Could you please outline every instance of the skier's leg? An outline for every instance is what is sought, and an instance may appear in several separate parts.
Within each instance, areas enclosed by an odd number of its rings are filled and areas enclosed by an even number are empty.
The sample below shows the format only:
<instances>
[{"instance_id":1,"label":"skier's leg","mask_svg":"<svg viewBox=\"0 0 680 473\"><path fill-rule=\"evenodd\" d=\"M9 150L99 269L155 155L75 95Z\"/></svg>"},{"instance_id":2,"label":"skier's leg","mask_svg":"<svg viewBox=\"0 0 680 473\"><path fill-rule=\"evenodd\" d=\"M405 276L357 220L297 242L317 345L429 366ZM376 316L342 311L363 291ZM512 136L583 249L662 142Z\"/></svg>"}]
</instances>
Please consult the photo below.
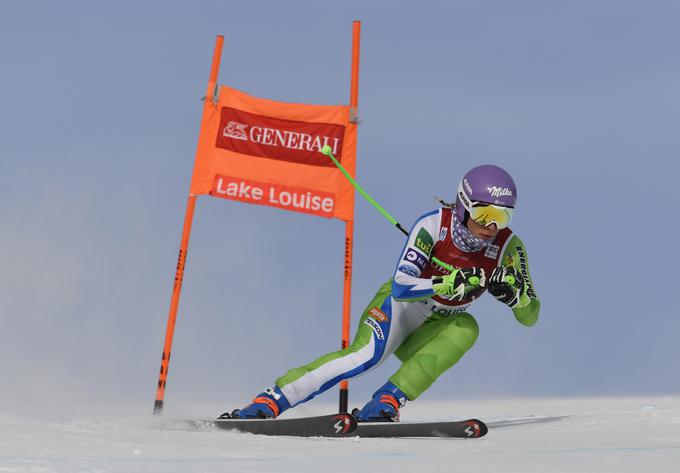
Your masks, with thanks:
<instances>
[{"instance_id":1,"label":"skier's leg","mask_svg":"<svg viewBox=\"0 0 680 473\"><path fill-rule=\"evenodd\" d=\"M344 379L359 375L377 366L390 354L386 352L388 345L396 347L401 344L401 340L396 344L388 341L393 338L406 338L400 331L400 325L394 323L407 304L396 302L391 297L391 281L382 286L361 316L355 337L351 345L347 348L324 355L306 365L292 369L275 381L291 407L304 402L325 391Z\"/></svg>"},{"instance_id":2,"label":"skier's leg","mask_svg":"<svg viewBox=\"0 0 680 473\"><path fill-rule=\"evenodd\" d=\"M233 415L240 417L274 417L289 408L306 401L325 391L344 379L360 375L376 367L381 363L402 344L409 334L418 328L431 314L422 304L396 301L390 297L392 281L387 281L376 294L361 316L355 337L351 345L347 348L324 355L308 364L291 370L276 380L276 385L266 390L255 398L252 403Z\"/></svg>"},{"instance_id":3,"label":"skier's leg","mask_svg":"<svg viewBox=\"0 0 680 473\"><path fill-rule=\"evenodd\" d=\"M365 372L376 366L390 354L386 350L394 350L401 344L408 334L401 334L404 324L399 322L399 315L407 304L394 301L391 297L391 281L381 287L362 315L352 344L347 348L324 355L306 365L292 369L276 380L275 386L268 388L253 399L252 403L242 409L232 412L230 416L243 418L264 417L276 417L285 410L310 399L341 381Z\"/></svg>"},{"instance_id":4,"label":"skier's leg","mask_svg":"<svg viewBox=\"0 0 680 473\"><path fill-rule=\"evenodd\" d=\"M399 420L399 408L403 406L407 400L414 400L423 392L444 372L456 363L475 342L478 335L478 326L471 314L463 313L452 316L445 316L434 313L418 328L414 331L394 353L403 363L401 368L380 388L374 394L372 399L361 410L353 412L359 421L370 421Z\"/></svg>"},{"instance_id":5,"label":"skier's leg","mask_svg":"<svg viewBox=\"0 0 680 473\"><path fill-rule=\"evenodd\" d=\"M470 313L462 313L451 316L441 316L435 314L419 328L413 332L394 353L403 363L399 370L388 380L404 392L409 400L414 400L432 385L437 378L455 364L474 345L479 333L479 326Z\"/></svg>"}]
</instances>

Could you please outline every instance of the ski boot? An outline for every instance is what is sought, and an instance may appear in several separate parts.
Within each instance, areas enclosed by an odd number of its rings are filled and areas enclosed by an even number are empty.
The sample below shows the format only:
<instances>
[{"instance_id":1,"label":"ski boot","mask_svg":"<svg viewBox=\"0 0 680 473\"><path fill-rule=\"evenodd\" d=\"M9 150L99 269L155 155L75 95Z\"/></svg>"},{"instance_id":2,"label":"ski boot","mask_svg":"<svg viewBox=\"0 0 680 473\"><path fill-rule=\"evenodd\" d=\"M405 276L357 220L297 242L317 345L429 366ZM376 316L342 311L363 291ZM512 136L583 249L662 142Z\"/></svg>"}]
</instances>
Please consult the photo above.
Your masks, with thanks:
<instances>
[{"instance_id":1,"label":"ski boot","mask_svg":"<svg viewBox=\"0 0 680 473\"><path fill-rule=\"evenodd\" d=\"M269 387L255 397L251 403L242 409L234 409L231 413L227 412L218 417L218 419L227 419L231 418L240 419L254 419L258 418L265 419L272 419L278 417L279 414L288 409L290 405L278 386Z\"/></svg>"},{"instance_id":2,"label":"ski boot","mask_svg":"<svg viewBox=\"0 0 680 473\"><path fill-rule=\"evenodd\" d=\"M408 398L399 388L389 381L373 394L373 398L361 410L357 409L352 410L352 415L360 422L399 422L399 408L404 406Z\"/></svg>"}]
</instances>

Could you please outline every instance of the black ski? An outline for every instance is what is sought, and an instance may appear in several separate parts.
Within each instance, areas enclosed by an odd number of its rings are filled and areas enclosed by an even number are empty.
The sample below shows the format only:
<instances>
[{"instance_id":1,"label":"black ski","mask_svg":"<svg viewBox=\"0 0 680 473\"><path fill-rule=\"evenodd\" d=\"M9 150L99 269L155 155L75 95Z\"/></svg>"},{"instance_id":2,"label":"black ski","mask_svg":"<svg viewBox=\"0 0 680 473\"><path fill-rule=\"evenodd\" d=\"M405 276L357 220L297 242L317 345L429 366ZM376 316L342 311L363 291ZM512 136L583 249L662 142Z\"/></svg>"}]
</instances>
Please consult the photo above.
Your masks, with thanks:
<instances>
[{"instance_id":1,"label":"black ski","mask_svg":"<svg viewBox=\"0 0 680 473\"><path fill-rule=\"evenodd\" d=\"M303 418L281 419L219 419L211 422L220 429L233 430L263 435L274 435L308 437L317 436L331 437L338 436L347 436L357 429L357 421L349 414L337 414Z\"/></svg>"},{"instance_id":2,"label":"black ski","mask_svg":"<svg viewBox=\"0 0 680 473\"><path fill-rule=\"evenodd\" d=\"M450 437L477 438L486 435L488 429L485 423L476 419L468 419L470 420L458 421L420 422L363 422L359 423L357 429L349 436L370 437Z\"/></svg>"}]
</instances>

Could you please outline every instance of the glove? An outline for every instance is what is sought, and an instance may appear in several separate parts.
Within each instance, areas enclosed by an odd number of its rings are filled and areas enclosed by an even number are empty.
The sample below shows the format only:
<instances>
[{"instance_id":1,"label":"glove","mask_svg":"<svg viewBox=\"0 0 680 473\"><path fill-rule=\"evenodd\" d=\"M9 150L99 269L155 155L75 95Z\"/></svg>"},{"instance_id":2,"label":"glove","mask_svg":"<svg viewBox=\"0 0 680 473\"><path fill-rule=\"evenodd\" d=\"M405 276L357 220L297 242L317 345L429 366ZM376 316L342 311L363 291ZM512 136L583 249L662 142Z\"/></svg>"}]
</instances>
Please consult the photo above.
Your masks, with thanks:
<instances>
[{"instance_id":1,"label":"glove","mask_svg":"<svg viewBox=\"0 0 680 473\"><path fill-rule=\"evenodd\" d=\"M458 299L462 301L470 298L474 299L483 293L485 287L486 281L485 273L483 268L467 268L463 269L455 268L453 272L442 277L436 277L432 279L433 283L432 287L435 293L450 300Z\"/></svg>"},{"instance_id":2,"label":"glove","mask_svg":"<svg viewBox=\"0 0 680 473\"><path fill-rule=\"evenodd\" d=\"M516 307L519 303L526 290L526 284L523 276L516 268L512 267L498 266L494 270L488 280L488 284L487 289L495 298L512 308Z\"/></svg>"}]
</instances>

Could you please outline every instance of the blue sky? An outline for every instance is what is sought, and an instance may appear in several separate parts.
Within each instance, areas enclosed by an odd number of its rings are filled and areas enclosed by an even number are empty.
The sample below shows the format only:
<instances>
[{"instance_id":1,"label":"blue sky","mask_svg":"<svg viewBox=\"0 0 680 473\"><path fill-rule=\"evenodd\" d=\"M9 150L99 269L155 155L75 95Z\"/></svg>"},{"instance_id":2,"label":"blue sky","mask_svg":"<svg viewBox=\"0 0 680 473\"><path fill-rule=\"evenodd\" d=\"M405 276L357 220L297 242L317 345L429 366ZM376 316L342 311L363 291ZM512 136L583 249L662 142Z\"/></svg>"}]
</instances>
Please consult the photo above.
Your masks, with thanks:
<instances>
[{"instance_id":1,"label":"blue sky","mask_svg":"<svg viewBox=\"0 0 680 473\"><path fill-rule=\"evenodd\" d=\"M506 308L487 296L471 309L482 329L477 345L430 389L423 399L487 396L538 396L672 394L680 391L679 306L677 295L677 187L680 111L680 5L671 1L251 2L5 2L0 9L0 179L5 195L0 204L0 241L4 250L0 282L0 375L8 387L0 392L4 405L41 403L46 389L54 399L152 404L200 118L215 36L225 35L220 82L269 99L315 103L348 103L352 19L363 21L359 105L358 181L405 226L436 205L433 195L451 198L464 171L480 163L504 166L518 182L519 200L513 228L526 243L536 288L543 304L540 322L530 330L518 324ZM203 197L198 202L170 370L167 402L243 402L286 370L339 347L344 223L274 209ZM404 237L359 198L356 207L353 306L354 322L379 286L392 274ZM352 383L351 404L359 404L397 368L395 359Z\"/></svg>"}]
</instances>

